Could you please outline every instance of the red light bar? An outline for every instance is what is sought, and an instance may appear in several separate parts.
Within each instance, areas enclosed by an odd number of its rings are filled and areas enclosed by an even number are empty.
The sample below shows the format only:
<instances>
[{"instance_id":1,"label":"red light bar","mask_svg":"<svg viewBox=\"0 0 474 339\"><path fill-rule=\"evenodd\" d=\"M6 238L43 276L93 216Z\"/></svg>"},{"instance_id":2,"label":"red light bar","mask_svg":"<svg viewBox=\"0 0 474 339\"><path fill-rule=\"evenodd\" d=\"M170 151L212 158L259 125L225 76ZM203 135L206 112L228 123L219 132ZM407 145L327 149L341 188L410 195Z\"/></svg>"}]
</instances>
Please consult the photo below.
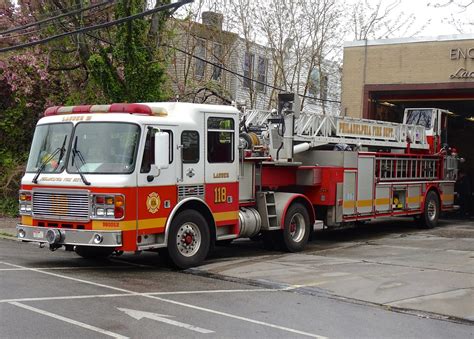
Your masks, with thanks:
<instances>
[{"instance_id":1,"label":"red light bar","mask_svg":"<svg viewBox=\"0 0 474 339\"><path fill-rule=\"evenodd\" d=\"M49 116L56 115L58 110L61 106L54 106L47 108L44 113L44 116Z\"/></svg>"},{"instance_id":2,"label":"red light bar","mask_svg":"<svg viewBox=\"0 0 474 339\"><path fill-rule=\"evenodd\" d=\"M72 113L91 113L91 109L92 105L80 105L78 106L74 106L72 109Z\"/></svg>"},{"instance_id":3,"label":"red light bar","mask_svg":"<svg viewBox=\"0 0 474 339\"><path fill-rule=\"evenodd\" d=\"M67 114L79 114L83 113L87 114L98 113L119 113L138 114L153 115L152 110L149 106L142 104L115 103L110 105L89 105L67 106L55 106L47 108L44 113L44 116L49 116Z\"/></svg>"},{"instance_id":4,"label":"red light bar","mask_svg":"<svg viewBox=\"0 0 474 339\"><path fill-rule=\"evenodd\" d=\"M131 104L117 103L119 104L114 104L110 105L109 112L112 113L128 113L143 114L152 115L152 111L151 108L146 105L140 104Z\"/></svg>"}]
</instances>

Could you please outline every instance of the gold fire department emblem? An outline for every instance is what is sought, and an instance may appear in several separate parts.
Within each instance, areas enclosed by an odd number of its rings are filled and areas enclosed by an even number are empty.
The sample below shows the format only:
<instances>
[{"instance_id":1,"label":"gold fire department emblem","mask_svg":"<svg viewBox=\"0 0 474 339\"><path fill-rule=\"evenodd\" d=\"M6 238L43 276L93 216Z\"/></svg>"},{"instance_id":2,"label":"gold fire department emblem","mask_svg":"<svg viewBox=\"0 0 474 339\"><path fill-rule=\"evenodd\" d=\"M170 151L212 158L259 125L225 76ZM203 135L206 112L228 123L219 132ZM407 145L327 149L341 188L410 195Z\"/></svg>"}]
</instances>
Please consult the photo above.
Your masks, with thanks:
<instances>
[{"instance_id":1,"label":"gold fire department emblem","mask_svg":"<svg viewBox=\"0 0 474 339\"><path fill-rule=\"evenodd\" d=\"M159 209L161 202L159 195L155 192L153 192L148 195L146 203L148 211L153 214L157 212Z\"/></svg>"}]
</instances>

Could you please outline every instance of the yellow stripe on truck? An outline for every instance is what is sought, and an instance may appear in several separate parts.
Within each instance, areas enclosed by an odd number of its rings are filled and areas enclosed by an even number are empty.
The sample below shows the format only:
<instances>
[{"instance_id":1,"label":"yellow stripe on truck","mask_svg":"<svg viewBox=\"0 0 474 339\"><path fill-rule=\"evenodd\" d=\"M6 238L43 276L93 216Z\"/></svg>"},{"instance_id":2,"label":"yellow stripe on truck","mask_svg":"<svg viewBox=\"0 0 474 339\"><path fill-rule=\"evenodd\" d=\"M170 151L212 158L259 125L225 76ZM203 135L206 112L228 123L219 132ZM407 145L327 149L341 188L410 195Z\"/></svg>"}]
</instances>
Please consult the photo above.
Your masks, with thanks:
<instances>
[{"instance_id":1,"label":"yellow stripe on truck","mask_svg":"<svg viewBox=\"0 0 474 339\"><path fill-rule=\"evenodd\" d=\"M454 195L452 194L442 194L441 196L441 200L444 201L453 201L454 199Z\"/></svg>"},{"instance_id":2,"label":"yellow stripe on truck","mask_svg":"<svg viewBox=\"0 0 474 339\"><path fill-rule=\"evenodd\" d=\"M213 213L214 220L217 222L220 221L233 220L238 219L238 211L230 211L228 212L223 212Z\"/></svg>"},{"instance_id":3,"label":"yellow stripe on truck","mask_svg":"<svg viewBox=\"0 0 474 339\"><path fill-rule=\"evenodd\" d=\"M354 208L355 206L355 201L353 200L347 200L343 202L343 207L346 208Z\"/></svg>"},{"instance_id":4,"label":"yellow stripe on truck","mask_svg":"<svg viewBox=\"0 0 474 339\"><path fill-rule=\"evenodd\" d=\"M412 197L408 197L407 199L407 203L411 204L414 203L420 203L421 199L421 197L419 196L416 196Z\"/></svg>"},{"instance_id":5,"label":"yellow stripe on truck","mask_svg":"<svg viewBox=\"0 0 474 339\"><path fill-rule=\"evenodd\" d=\"M137 221L133 220L127 221L110 221L103 220L99 221L92 221L92 229L95 230L124 230L122 231L137 230ZM138 220L138 229L143 230L143 229L160 228L164 228L166 224L166 218L153 218L149 219L142 219Z\"/></svg>"},{"instance_id":6,"label":"yellow stripe on truck","mask_svg":"<svg viewBox=\"0 0 474 339\"><path fill-rule=\"evenodd\" d=\"M390 199L388 198L379 198L377 199L376 200L376 205L389 205L390 203Z\"/></svg>"},{"instance_id":7,"label":"yellow stripe on truck","mask_svg":"<svg viewBox=\"0 0 474 339\"><path fill-rule=\"evenodd\" d=\"M21 216L21 223L22 225L31 226L33 225L32 217L30 216Z\"/></svg>"},{"instance_id":8,"label":"yellow stripe on truck","mask_svg":"<svg viewBox=\"0 0 474 339\"><path fill-rule=\"evenodd\" d=\"M137 221L133 220L127 221L121 221L94 220L92 223L92 230L121 230L125 231L136 230L137 226ZM140 230L156 228L164 228L166 225L167 218L151 218L149 219L142 219L138 220L138 229ZM216 222L219 221L235 220L238 219L238 211L230 211L226 212L212 213Z\"/></svg>"}]
</instances>

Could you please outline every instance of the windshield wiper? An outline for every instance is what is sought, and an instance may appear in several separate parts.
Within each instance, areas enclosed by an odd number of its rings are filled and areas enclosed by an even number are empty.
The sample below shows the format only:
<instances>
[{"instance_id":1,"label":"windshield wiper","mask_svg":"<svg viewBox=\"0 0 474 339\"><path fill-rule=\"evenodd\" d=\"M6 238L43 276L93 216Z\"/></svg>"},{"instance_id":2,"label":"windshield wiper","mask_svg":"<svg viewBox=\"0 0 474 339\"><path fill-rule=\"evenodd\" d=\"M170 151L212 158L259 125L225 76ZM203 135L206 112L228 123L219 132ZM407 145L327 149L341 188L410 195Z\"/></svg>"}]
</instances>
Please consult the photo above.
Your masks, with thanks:
<instances>
[{"instance_id":1,"label":"windshield wiper","mask_svg":"<svg viewBox=\"0 0 474 339\"><path fill-rule=\"evenodd\" d=\"M38 169L32 181L33 183L37 184L38 180L37 180L39 176L44 169L47 164L60 152L60 155L58 159L58 167L61 160L65 153L65 145L67 137L67 134L66 134L63 141L62 146L55 149L51 155L43 161L41 165Z\"/></svg>"},{"instance_id":2,"label":"windshield wiper","mask_svg":"<svg viewBox=\"0 0 474 339\"><path fill-rule=\"evenodd\" d=\"M91 185L91 184L85 177L83 173L80 168L74 160L76 155L78 156L82 163L82 165L85 165L86 163L82 155L82 153L78 150L77 149L77 144L78 136L76 136L74 140L74 144L72 150L72 158L71 160L72 164L77 170L82 180L85 185Z\"/></svg>"}]
</instances>

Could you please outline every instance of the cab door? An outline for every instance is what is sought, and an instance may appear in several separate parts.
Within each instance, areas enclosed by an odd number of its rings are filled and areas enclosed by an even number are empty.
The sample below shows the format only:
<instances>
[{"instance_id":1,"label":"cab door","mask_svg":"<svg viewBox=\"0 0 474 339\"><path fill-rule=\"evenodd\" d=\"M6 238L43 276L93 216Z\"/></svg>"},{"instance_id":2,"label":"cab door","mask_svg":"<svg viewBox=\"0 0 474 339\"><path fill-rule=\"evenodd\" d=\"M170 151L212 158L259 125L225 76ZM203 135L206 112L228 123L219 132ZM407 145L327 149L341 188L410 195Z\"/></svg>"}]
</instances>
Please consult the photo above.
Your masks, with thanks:
<instances>
[{"instance_id":1,"label":"cab door","mask_svg":"<svg viewBox=\"0 0 474 339\"><path fill-rule=\"evenodd\" d=\"M238 122L235 115L214 113L205 113L206 138L205 157L205 186L206 200L212 211L217 225L217 235L223 237L230 236L237 232L238 222L238 166L239 162L237 144L238 146L238 134L237 132Z\"/></svg>"},{"instance_id":2,"label":"cab door","mask_svg":"<svg viewBox=\"0 0 474 339\"><path fill-rule=\"evenodd\" d=\"M142 235L163 233L166 221L172 209L177 203L176 172L177 163L176 140L177 131L175 126L165 126L149 125L144 128L146 134L144 145L142 148L141 161L138 165L137 181L138 185L137 190L137 244L140 246L146 246L157 241L157 237L138 237ZM155 163L155 133L158 131L168 133L168 145L164 145L164 152L168 151L168 168L159 170L159 174L153 172L153 166Z\"/></svg>"}]
</instances>

